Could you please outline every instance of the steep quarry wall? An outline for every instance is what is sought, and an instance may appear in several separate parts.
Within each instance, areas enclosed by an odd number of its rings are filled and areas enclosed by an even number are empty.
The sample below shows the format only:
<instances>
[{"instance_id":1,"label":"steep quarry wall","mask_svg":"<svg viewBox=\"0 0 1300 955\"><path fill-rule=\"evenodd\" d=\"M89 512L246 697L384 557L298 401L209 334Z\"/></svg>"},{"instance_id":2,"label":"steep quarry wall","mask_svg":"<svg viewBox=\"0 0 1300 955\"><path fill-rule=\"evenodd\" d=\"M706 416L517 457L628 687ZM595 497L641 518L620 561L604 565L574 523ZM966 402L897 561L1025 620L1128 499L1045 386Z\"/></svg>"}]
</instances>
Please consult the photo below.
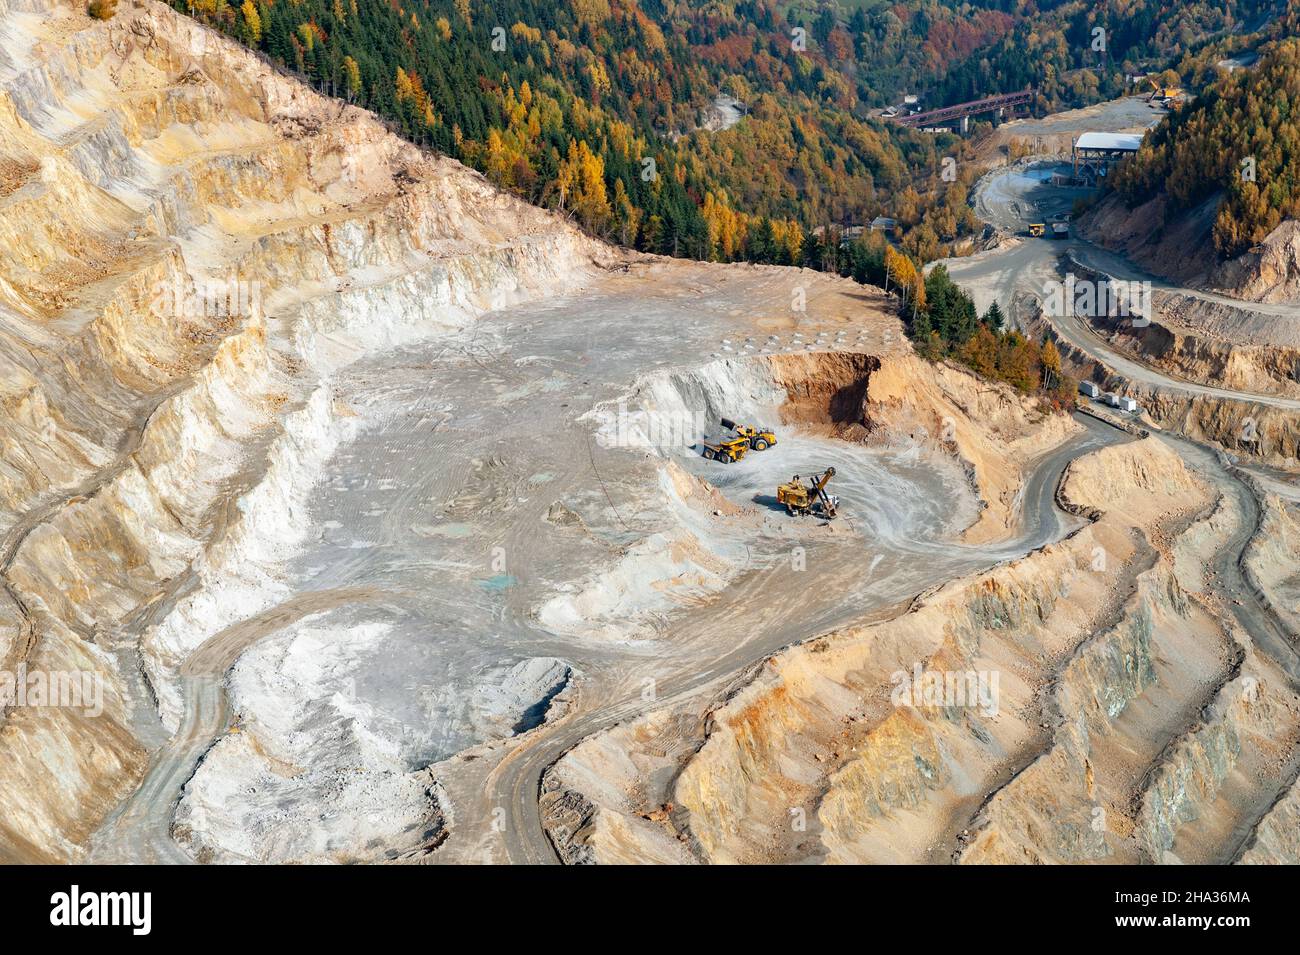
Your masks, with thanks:
<instances>
[{"instance_id":1,"label":"steep quarry wall","mask_svg":"<svg viewBox=\"0 0 1300 955\"><path fill-rule=\"evenodd\" d=\"M125 6L106 24L89 20L79 7L41 0L15 0L0 10L0 327L3 464L0 477L6 667L85 669L104 684L103 713L92 719L71 708L10 707L0 734L0 853L10 859L61 860L79 857L86 837L111 806L137 784L146 759L137 737L154 719L136 699L140 668L146 671L169 727L179 720L178 668L187 655L228 625L269 605L276 589L272 565L288 543L317 461L347 432L348 416L330 397L329 374L370 350L460 327L484 311L581 283L610 252L552 217L498 193L474 173L399 141L365 113L322 99L160 4Z\"/></svg>"},{"instance_id":2,"label":"steep quarry wall","mask_svg":"<svg viewBox=\"0 0 1300 955\"><path fill-rule=\"evenodd\" d=\"M1238 257L1220 264L1210 279L1214 287L1233 291L1236 295L1249 301L1294 303L1300 300L1300 222L1289 220L1282 223L1257 246Z\"/></svg>"},{"instance_id":3,"label":"steep quarry wall","mask_svg":"<svg viewBox=\"0 0 1300 955\"><path fill-rule=\"evenodd\" d=\"M1248 393L1300 397L1300 347L1274 344L1259 344L1222 338L1198 327L1193 331L1183 322L1196 322L1203 312L1223 308L1185 297L1171 297L1156 293L1154 297L1158 314L1178 322L1153 321L1147 326L1135 329L1125 323L1106 327L1095 321L1092 327L1103 331L1112 346L1176 378Z\"/></svg>"},{"instance_id":4,"label":"steep quarry wall","mask_svg":"<svg viewBox=\"0 0 1300 955\"><path fill-rule=\"evenodd\" d=\"M834 636L807 643L766 661L723 709L701 714L699 697L587 739L546 775L542 808L558 852L571 861L699 860L760 861L797 856L808 826L816 825L815 790L841 741L812 741L813 734L831 723L840 730L866 720L865 687L856 682L863 662L851 654L841 663ZM1079 426L1067 419L1048 416L1004 386L983 384L963 370L894 355L881 361L866 356L797 354L765 361L786 392L780 415L847 440L880 447L927 449L956 463L972 493L990 493L982 514L997 513L998 523L975 522L974 530L1006 538L1029 461L1063 440ZM914 624L899 624L916 639L930 641L929 616ZM792 830L787 812L798 812L806 827ZM647 791L663 793L646 806ZM860 654L869 641L854 642ZM935 620L952 609L935 610Z\"/></svg>"},{"instance_id":5,"label":"steep quarry wall","mask_svg":"<svg viewBox=\"0 0 1300 955\"><path fill-rule=\"evenodd\" d=\"M1208 295L1160 287L1151 290L1151 314L1146 325L1136 326L1126 317L1085 319L1090 329L1105 338L1114 349L1177 379L1251 394L1293 397L1300 393L1300 340L1293 322L1294 310L1287 306L1253 306L1248 302L1220 295ZM1071 274L1099 283L1111 278L1081 263L1076 252L1066 256Z\"/></svg>"},{"instance_id":6,"label":"steep quarry wall","mask_svg":"<svg viewBox=\"0 0 1300 955\"><path fill-rule=\"evenodd\" d=\"M1205 561L1246 517L1155 438L1096 452L1077 460L1061 483L1060 500L1093 521L1070 537L1024 558L925 595L903 616L819 637L770 658L726 700L695 717L701 737L691 746L664 744L690 724L699 702L663 710L591 739L563 759L549 777L557 847L578 861L616 861L679 856L685 848L697 861L985 862L1232 861L1242 837L1262 817L1259 842L1270 839L1289 808L1281 797L1271 820L1263 815L1289 784L1292 755L1274 764L1268 753L1294 753L1298 701L1289 679L1234 625L1207 585ZM671 773L661 806L641 805L627 790ZM623 766L613 779L591 786L597 767Z\"/></svg>"},{"instance_id":7,"label":"steep quarry wall","mask_svg":"<svg viewBox=\"0 0 1300 955\"><path fill-rule=\"evenodd\" d=\"M1300 504L1258 487L1262 513L1258 532L1251 540L1244 555L1243 565L1251 584L1261 592L1271 607L1294 633L1300 633Z\"/></svg>"},{"instance_id":8,"label":"steep quarry wall","mask_svg":"<svg viewBox=\"0 0 1300 955\"><path fill-rule=\"evenodd\" d=\"M1067 371L1083 380L1092 380L1107 391L1116 391L1135 398L1146 417L1162 428L1218 447L1238 457L1255 460L1273 467L1293 468L1300 459L1300 416L1290 407L1250 399L1189 392L1147 382L1118 373L1115 369L1065 340L1056 338ZM1028 323L1031 334L1043 334L1051 330L1040 317Z\"/></svg>"},{"instance_id":9,"label":"steep quarry wall","mask_svg":"<svg viewBox=\"0 0 1300 955\"><path fill-rule=\"evenodd\" d=\"M0 649L4 671L88 675L97 692L71 706L10 702L0 730L0 860L81 861L93 836L112 836L155 816L171 853L172 791L130 802L147 770L177 781L176 840L201 861L371 861L419 858L446 840L451 816L439 779L401 753L391 717L338 690L363 654L385 648L385 625L327 616L356 594L341 592L294 603L284 563L301 548L324 464L363 427L338 388L341 373L381 351L462 332L488 311L545 300L603 280L624 255L491 188L481 176L394 138L367 113L319 97L159 3L131 3L105 23L60 0L0 0ZM1245 862L1288 857L1296 703L1289 681L1222 612L1199 567L1244 518L1151 441L1094 455L1070 472L1061 500L1092 522L1061 542L766 658L748 670L583 742L546 776L543 806L556 846L567 861L1222 860L1235 836ZM971 545L1014 545L1030 472L1080 425L953 366L922 363L901 342L877 349L739 357L644 375L633 387L666 421L748 414L857 460L863 521L880 547L943 544L973 561ZM750 543L791 543L688 468L685 453L646 445L660 483L629 497L672 530L658 535L612 534L592 576L558 581L530 620L546 638L582 637L650 652L684 605L703 605L754 564ZM575 679L561 658L535 655L482 672L472 737L493 742L527 730ZM1278 606L1289 602L1290 516L1271 509L1251 573ZM1227 443L1253 411L1208 404L1164 407L1151 395L1152 412ZM1264 459L1296 454L1291 425L1258 412ZM582 522L557 499L546 519ZM826 541L853 539L835 527L812 531Z\"/></svg>"},{"instance_id":10,"label":"steep quarry wall","mask_svg":"<svg viewBox=\"0 0 1300 955\"><path fill-rule=\"evenodd\" d=\"M1158 386L1145 385L1117 375L1103 373L1100 377L1105 388L1120 390L1136 399L1146 415L1164 429L1215 445L1236 456L1256 460L1267 465L1284 468L1293 467L1300 458L1300 417L1293 410L1247 400L1180 394Z\"/></svg>"},{"instance_id":11,"label":"steep quarry wall","mask_svg":"<svg viewBox=\"0 0 1300 955\"><path fill-rule=\"evenodd\" d=\"M1019 497L1028 467L1079 428L1069 417L1049 413L1008 389L983 385L967 372L945 365L932 365L897 352L884 358L860 352L821 351L725 358L690 368L645 375L627 395L589 414L601 442L670 458L683 452L697 458L701 441L717 431L722 417L771 424L783 433L831 437L847 446L899 454L930 469L953 494L952 528L970 542L1006 539L1015 529ZM636 545L612 566L542 606L538 618L547 629L610 638L649 637L663 612L682 597L669 598L668 581L692 581L692 595L716 594L752 565L754 539L743 546L711 527L706 512L717 508L736 510L721 493L700 489L674 461L660 476L666 499L675 502L676 518L668 530ZM916 531L907 518L877 500L861 500L857 516L881 537ZM855 480L872 499L882 497L897 480L865 456L854 456L852 478L846 471L837 481ZM974 501L973 512L955 502L964 496ZM772 486L790 476L772 476Z\"/></svg>"},{"instance_id":12,"label":"steep quarry wall","mask_svg":"<svg viewBox=\"0 0 1300 955\"><path fill-rule=\"evenodd\" d=\"M710 859L741 858L750 841L739 820L759 814L747 802L814 810L822 854L834 861L923 861L934 844L954 846L956 835L1000 776L1037 751L1051 716L1036 698L1061 662L1096 625L1112 602L1113 575L1141 557L1122 530L1110 537L1104 526L1091 526L1064 542L978 579L946 586L900 619L793 650L715 714L709 741L680 776L675 793L690 812L691 830ZM962 676L952 689L973 694L974 699L945 696L948 674ZM1109 573L1093 570L1097 548L1107 559ZM803 800L791 800L803 775ZM898 705L900 688L908 705Z\"/></svg>"},{"instance_id":13,"label":"steep quarry wall","mask_svg":"<svg viewBox=\"0 0 1300 955\"><path fill-rule=\"evenodd\" d=\"M1300 783L1296 783L1274 804L1252 834L1251 838L1239 860L1240 864L1254 864L1291 865L1300 864Z\"/></svg>"},{"instance_id":14,"label":"steep quarry wall","mask_svg":"<svg viewBox=\"0 0 1300 955\"><path fill-rule=\"evenodd\" d=\"M996 383L983 381L951 363L930 365L912 355L886 364L871 378L867 396L872 429L883 429L882 439L909 439L945 448L963 461L983 506L979 521L963 535L968 543L980 543L1006 537L1015 529L1020 495L1026 474L1034 461L1079 428L1070 417L1049 412Z\"/></svg>"},{"instance_id":15,"label":"steep quarry wall","mask_svg":"<svg viewBox=\"0 0 1300 955\"><path fill-rule=\"evenodd\" d=\"M1289 303L1300 299L1300 224L1290 220L1282 222L1262 243L1232 260L1221 261L1215 254L1211 231L1221 196L1216 194L1185 213L1170 213L1168 197L1160 196L1130 211L1118 196L1108 196L1078 222L1079 233L1098 245L1125 254L1151 273L1180 284L1218 292L1250 302ZM1203 250L1189 255L1187 250Z\"/></svg>"},{"instance_id":16,"label":"steep quarry wall","mask_svg":"<svg viewBox=\"0 0 1300 955\"><path fill-rule=\"evenodd\" d=\"M1103 452L1077 462L1064 483L1061 496L1105 511L1099 525L1118 516L1152 528L1153 558L1136 576L1131 591L1103 627L1082 642L1051 687L1055 719L1051 747L990 798L963 839L958 861L981 862L1175 861L1174 848L1190 861L1230 861L1234 851L1233 832L1270 793L1266 786L1243 794L1228 775L1256 773L1257 753L1206 742L1250 737L1252 747L1289 746L1294 732L1294 691L1270 662L1251 660L1251 672L1269 674L1269 691L1236 708L1216 708L1219 701L1239 698L1243 681L1243 656L1249 643L1207 592L1205 566L1216 545L1246 518L1224 496L1207 504L1208 487L1188 488L1179 461L1171 474L1168 451L1156 456ZM1160 526L1160 509L1199 499L1203 509L1189 519Z\"/></svg>"}]
</instances>

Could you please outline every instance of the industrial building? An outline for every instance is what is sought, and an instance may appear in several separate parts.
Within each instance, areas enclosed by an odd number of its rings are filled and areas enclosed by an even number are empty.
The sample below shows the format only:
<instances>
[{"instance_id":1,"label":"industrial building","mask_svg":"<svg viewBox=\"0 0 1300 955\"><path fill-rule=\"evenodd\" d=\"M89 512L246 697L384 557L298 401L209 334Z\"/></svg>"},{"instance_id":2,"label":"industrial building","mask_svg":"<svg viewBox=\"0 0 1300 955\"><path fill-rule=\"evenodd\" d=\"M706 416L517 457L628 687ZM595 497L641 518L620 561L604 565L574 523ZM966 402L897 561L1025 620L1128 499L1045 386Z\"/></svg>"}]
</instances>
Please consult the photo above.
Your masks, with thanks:
<instances>
[{"instance_id":1,"label":"industrial building","mask_svg":"<svg viewBox=\"0 0 1300 955\"><path fill-rule=\"evenodd\" d=\"M1134 153L1139 149L1143 138L1142 133L1117 133L1085 132L1075 140L1072 151L1073 178L1091 183L1106 176L1110 168L1121 159Z\"/></svg>"}]
</instances>

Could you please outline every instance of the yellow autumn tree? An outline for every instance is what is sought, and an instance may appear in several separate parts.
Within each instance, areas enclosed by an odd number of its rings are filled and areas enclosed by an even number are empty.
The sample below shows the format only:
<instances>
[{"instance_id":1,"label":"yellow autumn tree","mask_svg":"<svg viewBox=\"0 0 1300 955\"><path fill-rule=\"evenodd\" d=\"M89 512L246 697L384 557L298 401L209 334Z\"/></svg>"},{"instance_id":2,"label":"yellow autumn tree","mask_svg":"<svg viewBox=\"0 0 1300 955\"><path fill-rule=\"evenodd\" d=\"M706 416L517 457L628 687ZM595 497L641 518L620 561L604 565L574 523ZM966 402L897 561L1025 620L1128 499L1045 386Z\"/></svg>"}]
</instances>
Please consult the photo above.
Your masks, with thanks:
<instances>
[{"instance_id":1,"label":"yellow autumn tree","mask_svg":"<svg viewBox=\"0 0 1300 955\"><path fill-rule=\"evenodd\" d=\"M571 140L567 156L560 164L557 179L561 208L568 207L583 225L590 230L599 232L607 225L612 214L606 192L603 159L592 151L585 141Z\"/></svg>"},{"instance_id":2,"label":"yellow autumn tree","mask_svg":"<svg viewBox=\"0 0 1300 955\"><path fill-rule=\"evenodd\" d=\"M425 125L431 128L437 125L438 118L432 107L431 101L418 75L413 72L409 73L397 66L395 80L395 96L399 103L411 102Z\"/></svg>"},{"instance_id":3,"label":"yellow autumn tree","mask_svg":"<svg viewBox=\"0 0 1300 955\"><path fill-rule=\"evenodd\" d=\"M542 37L542 33L540 29L535 27L531 27L521 22L515 22L511 28L511 35L516 39L526 43L536 44L541 42Z\"/></svg>"},{"instance_id":4,"label":"yellow autumn tree","mask_svg":"<svg viewBox=\"0 0 1300 955\"><path fill-rule=\"evenodd\" d=\"M1050 383L1061 376L1061 359L1059 351L1051 339L1047 339L1042 346L1040 358L1044 374L1044 383Z\"/></svg>"},{"instance_id":5,"label":"yellow autumn tree","mask_svg":"<svg viewBox=\"0 0 1300 955\"><path fill-rule=\"evenodd\" d=\"M772 220L774 246L779 246L784 254L779 257L790 263L798 264L804 240L804 233L798 222L791 220Z\"/></svg>"},{"instance_id":6,"label":"yellow autumn tree","mask_svg":"<svg viewBox=\"0 0 1300 955\"><path fill-rule=\"evenodd\" d=\"M252 45L260 42L262 31L262 24L260 15L252 0L245 0L240 8L243 21L246 40Z\"/></svg>"},{"instance_id":7,"label":"yellow autumn tree","mask_svg":"<svg viewBox=\"0 0 1300 955\"><path fill-rule=\"evenodd\" d=\"M395 88L395 94L398 102L404 102L412 98L413 88L411 77L401 66L396 67Z\"/></svg>"},{"instance_id":8,"label":"yellow autumn tree","mask_svg":"<svg viewBox=\"0 0 1300 955\"><path fill-rule=\"evenodd\" d=\"M924 280L910 258L897 251L891 244L885 248L885 265L892 288L898 288L906 303L914 303L916 308L923 308L925 304Z\"/></svg>"},{"instance_id":9,"label":"yellow autumn tree","mask_svg":"<svg viewBox=\"0 0 1300 955\"><path fill-rule=\"evenodd\" d=\"M701 213L708 230L712 258L722 261L733 261L738 251L742 248L747 230L743 217L730 208L724 200L712 192L706 194Z\"/></svg>"},{"instance_id":10,"label":"yellow autumn tree","mask_svg":"<svg viewBox=\"0 0 1300 955\"><path fill-rule=\"evenodd\" d=\"M500 131L494 127L489 129L486 154L486 166L485 173L492 182L498 185L506 187L513 185L513 168L516 157L507 146Z\"/></svg>"},{"instance_id":11,"label":"yellow autumn tree","mask_svg":"<svg viewBox=\"0 0 1300 955\"><path fill-rule=\"evenodd\" d=\"M354 58L349 55L344 57L343 68L346 89L350 99L358 94L362 87L359 65Z\"/></svg>"}]
</instances>

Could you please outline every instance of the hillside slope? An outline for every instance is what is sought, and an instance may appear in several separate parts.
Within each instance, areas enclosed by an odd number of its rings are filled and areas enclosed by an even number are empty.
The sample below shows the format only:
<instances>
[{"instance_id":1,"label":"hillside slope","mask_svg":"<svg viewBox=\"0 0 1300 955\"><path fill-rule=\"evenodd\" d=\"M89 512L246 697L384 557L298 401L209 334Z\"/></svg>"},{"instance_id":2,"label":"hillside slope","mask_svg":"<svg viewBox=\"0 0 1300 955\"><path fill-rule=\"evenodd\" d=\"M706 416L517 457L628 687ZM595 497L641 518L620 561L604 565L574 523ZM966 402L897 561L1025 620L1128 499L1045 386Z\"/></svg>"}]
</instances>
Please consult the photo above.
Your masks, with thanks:
<instances>
[{"instance_id":1,"label":"hillside slope","mask_svg":"<svg viewBox=\"0 0 1300 955\"><path fill-rule=\"evenodd\" d=\"M4 405L0 508L4 670L87 673L103 688L102 714L80 707L10 707L0 730L0 854L11 861L76 859L104 815L140 782L150 746L167 737L168 705L180 691L173 656L140 640L178 598L221 569L223 548L236 551L281 526L278 547L291 538L311 464L331 449L327 424L337 416L327 379L332 368L376 348L458 326L486 309L551 293L597 271L612 253L547 213L498 192L455 161L432 158L387 132L373 118L276 75L249 53L159 4L140 4L103 24L56 0L0 1L0 344ZM223 592L224 612L237 614L258 574L245 560L246 581ZM160 697L163 723L149 700Z\"/></svg>"},{"instance_id":2,"label":"hillside slope","mask_svg":"<svg viewBox=\"0 0 1300 955\"><path fill-rule=\"evenodd\" d=\"M702 4L680 0L497 0L296 0L290 3L174 0L173 5L251 46L319 88L372 108L411 140L432 146L484 172L494 184L548 207L570 211L586 228L630 247L676 256L819 266L813 228L863 224L882 212L898 220L908 251L928 260L975 227L966 206L964 167L956 184L939 179L940 155L957 155L955 137L916 133L870 118L870 111L918 92L933 106L1034 87L1039 108L1081 105L1122 94L1127 73L1157 68L1258 20L1276 0L1194 0L1012 5L999 0L963 4L918 0L881 4L747 0ZM1094 46L1096 30L1106 31L1104 52Z\"/></svg>"},{"instance_id":3,"label":"hillside slope","mask_svg":"<svg viewBox=\"0 0 1300 955\"><path fill-rule=\"evenodd\" d=\"M492 186L479 174L395 137L364 110L319 96L232 42L159 4L124 7L103 23L58 0L0 0L0 342L7 414L0 419L4 670L87 674L104 691L102 707L10 705L0 728L0 856L10 861L244 861L517 860L548 850L536 818L539 776L553 756L640 698L626 690L649 679L664 692L745 667L774 649L897 603L955 573L1059 531L1050 502L1020 515L1022 487L1081 427L1007 388L912 358L890 300L876 289L812 270L682 262L623 252ZM768 504L775 484L833 462L853 520L831 529ZM726 413L781 423L780 444L719 472L690 447ZM623 435L628 404L693 429L664 447ZM826 586L812 589L787 557L806 549ZM772 597L761 618L741 611L759 586ZM873 580L860 579L864 545L885 563ZM888 410L869 422L861 401L871 386ZM496 817L506 808L521 821L502 839Z\"/></svg>"},{"instance_id":4,"label":"hillside slope","mask_svg":"<svg viewBox=\"0 0 1300 955\"><path fill-rule=\"evenodd\" d=\"M1084 220L1085 233L1096 242L1125 252L1158 274L1255 302L1288 302L1300 299L1300 108L1300 40L1289 39L1268 46L1256 66L1227 73L1191 104L1172 113L1148 136L1137 156L1117 169L1112 194Z\"/></svg>"}]
</instances>

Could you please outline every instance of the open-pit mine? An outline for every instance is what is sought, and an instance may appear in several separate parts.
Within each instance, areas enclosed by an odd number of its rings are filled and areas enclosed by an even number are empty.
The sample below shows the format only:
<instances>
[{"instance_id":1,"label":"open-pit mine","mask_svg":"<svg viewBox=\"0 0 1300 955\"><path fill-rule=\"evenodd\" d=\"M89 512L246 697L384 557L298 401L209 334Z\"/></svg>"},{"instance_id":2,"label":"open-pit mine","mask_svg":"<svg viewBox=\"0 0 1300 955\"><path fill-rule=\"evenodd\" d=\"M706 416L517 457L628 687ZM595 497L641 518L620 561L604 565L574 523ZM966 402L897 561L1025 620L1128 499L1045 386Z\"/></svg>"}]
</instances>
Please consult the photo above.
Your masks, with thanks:
<instances>
[{"instance_id":1,"label":"open-pit mine","mask_svg":"<svg viewBox=\"0 0 1300 955\"><path fill-rule=\"evenodd\" d=\"M8 862L287 863L1300 862L1299 492L1291 477L1300 391L1264 359L1165 334L1154 358L1131 341L1062 326L1072 367L1100 380L1139 367L1145 415L1060 411L952 363L921 360L884 291L810 269L689 262L635 253L587 236L567 219L496 191L480 174L398 138L368 112L321 95L165 5L137 0L103 22L60 0L0 0L0 670L11 677L0 729L0 858ZM1041 327L1014 280L1057 265L1066 248L1014 238L951 269ZM721 419L761 429L730 463L700 450L738 439ZM1252 415L1273 443L1242 453L1236 433ZM1121 258L1078 239L1078 261L1098 269ZM1196 361L1232 370L1193 381ZM1225 317L1231 304L1189 298Z\"/></svg>"}]
</instances>

